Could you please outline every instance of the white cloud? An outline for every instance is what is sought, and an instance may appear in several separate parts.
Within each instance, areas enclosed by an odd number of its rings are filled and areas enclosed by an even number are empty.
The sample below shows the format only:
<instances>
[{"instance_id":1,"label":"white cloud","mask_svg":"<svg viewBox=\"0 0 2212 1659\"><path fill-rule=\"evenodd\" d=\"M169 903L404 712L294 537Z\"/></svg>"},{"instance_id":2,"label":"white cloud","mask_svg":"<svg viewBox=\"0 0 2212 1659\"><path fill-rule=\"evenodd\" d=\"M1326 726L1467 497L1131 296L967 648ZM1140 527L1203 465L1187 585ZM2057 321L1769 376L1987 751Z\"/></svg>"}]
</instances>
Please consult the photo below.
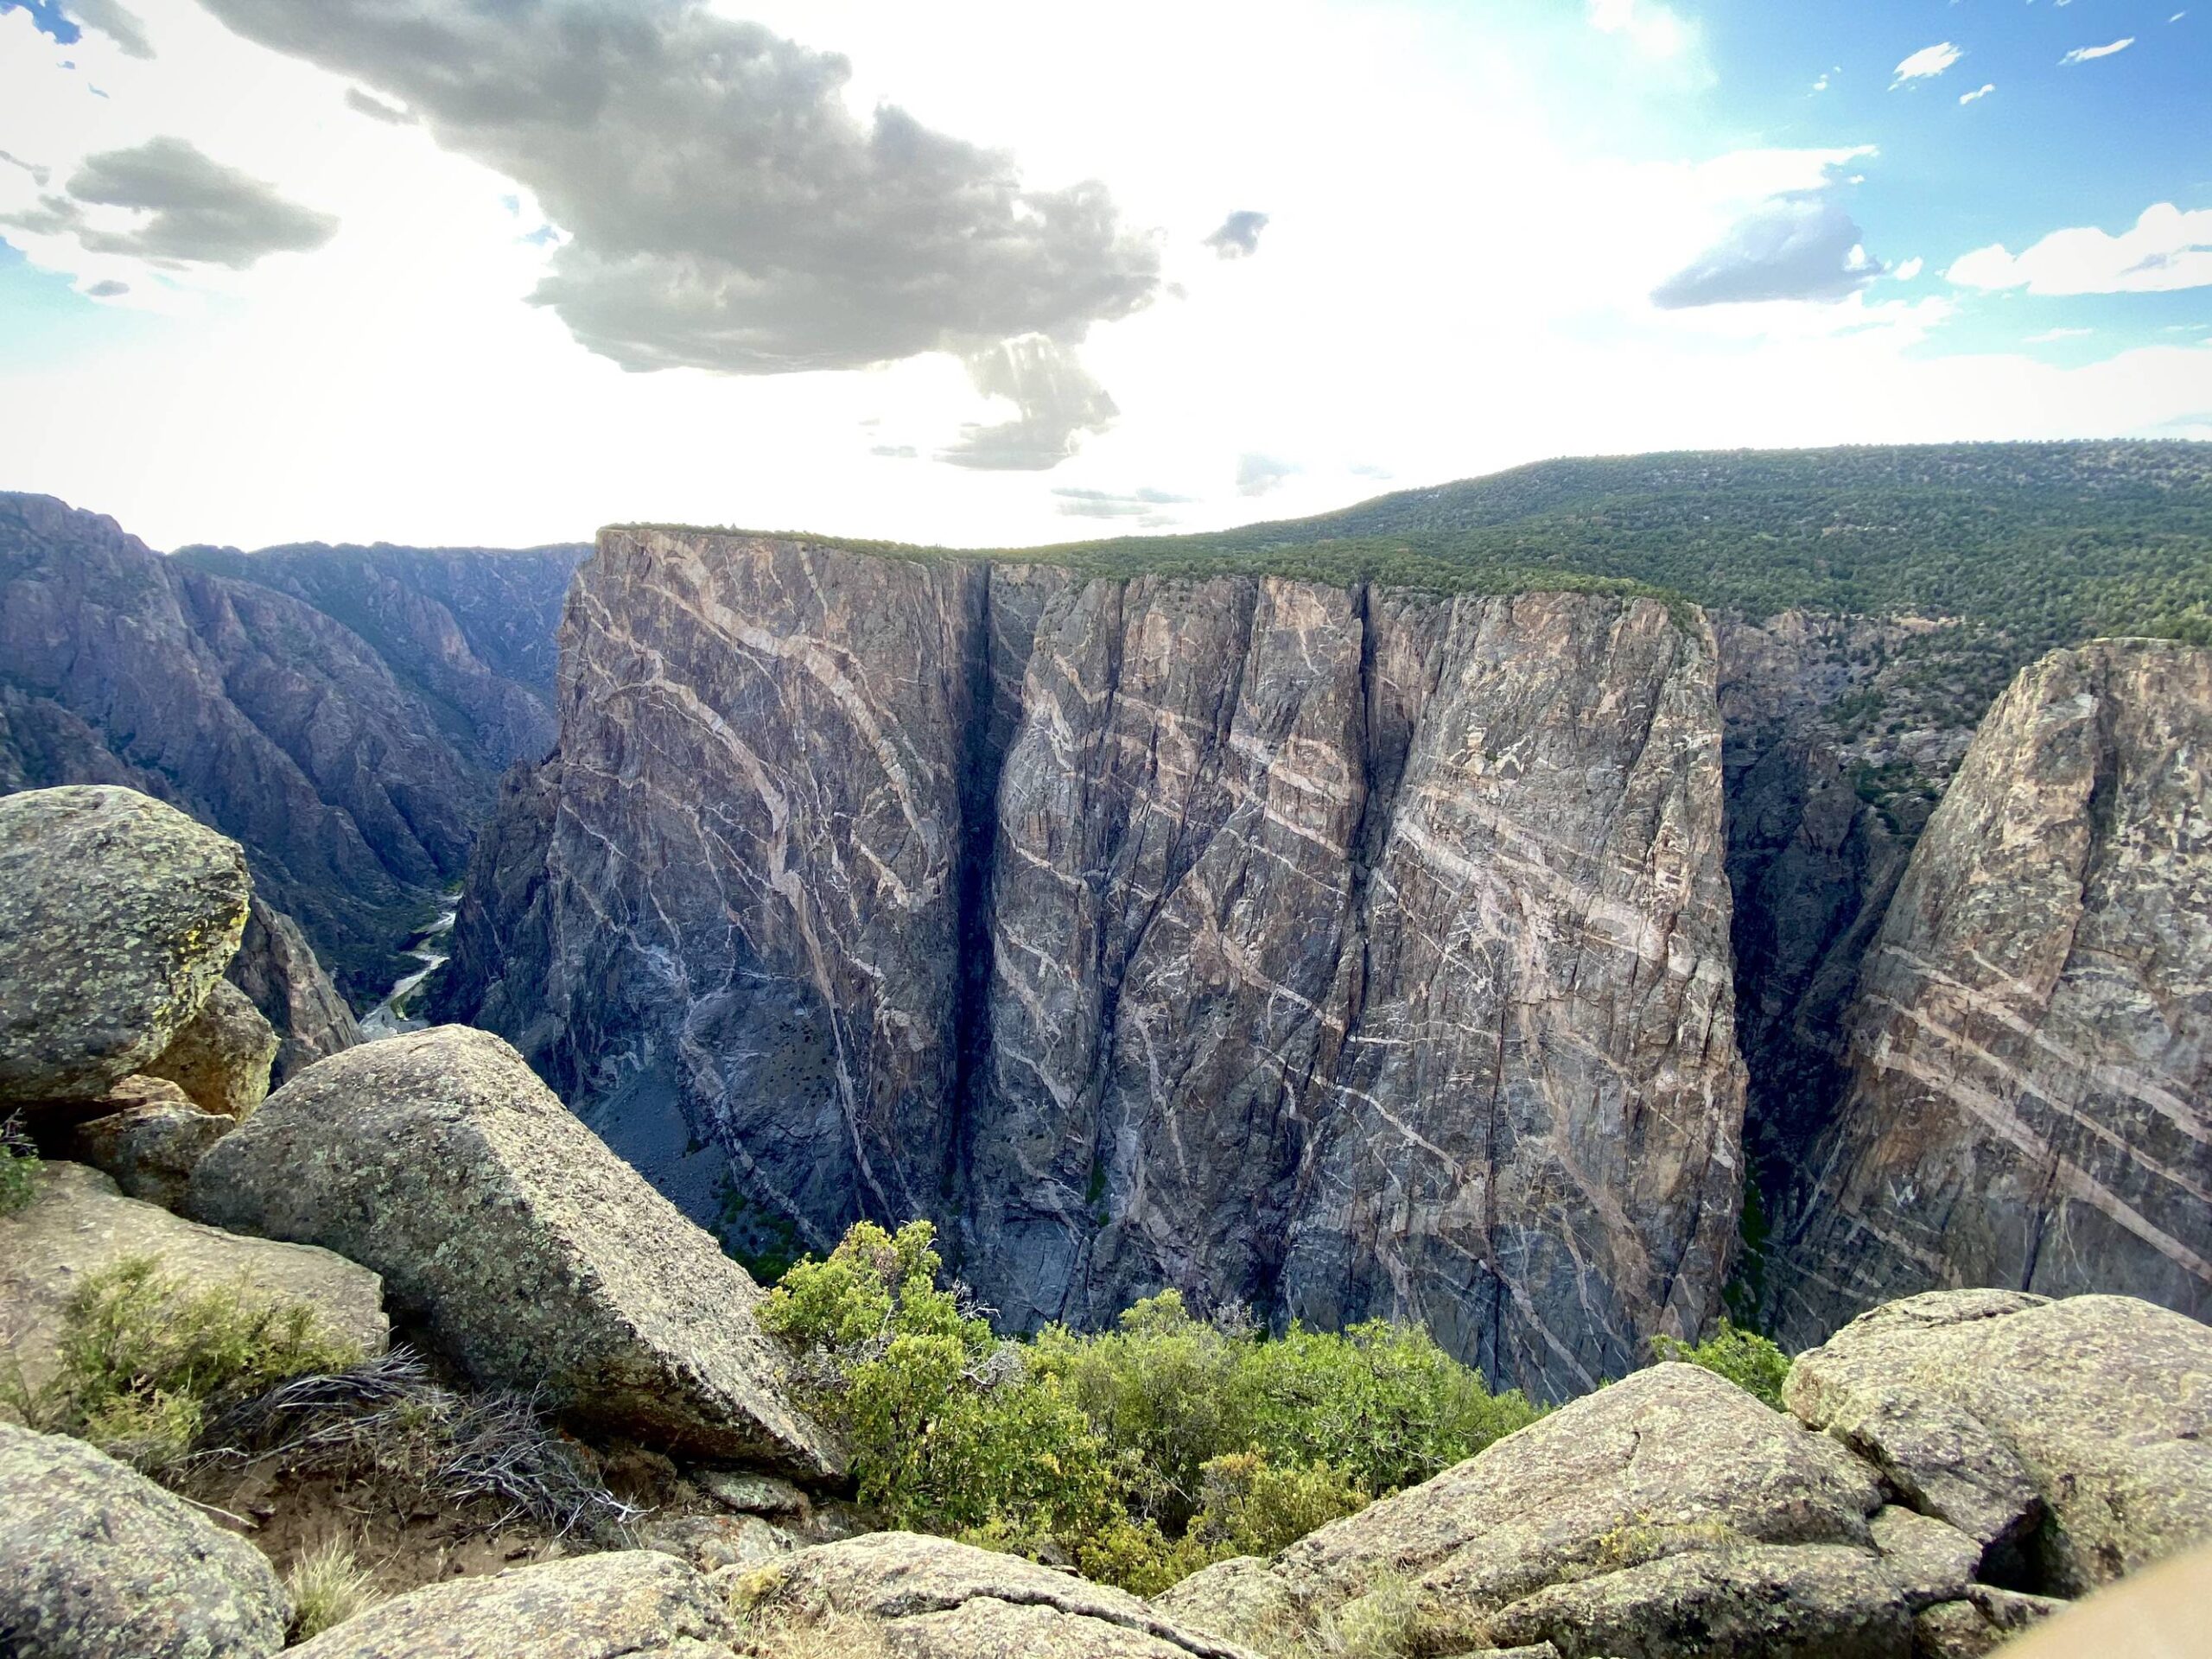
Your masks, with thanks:
<instances>
[{"instance_id":1,"label":"white cloud","mask_svg":"<svg viewBox=\"0 0 2212 1659\"><path fill-rule=\"evenodd\" d=\"M2078 48L2069 52L2060 61L2061 67L2076 64L2111 56L2134 44L2134 37L2125 37L2102 46Z\"/></svg>"},{"instance_id":2,"label":"white cloud","mask_svg":"<svg viewBox=\"0 0 2212 1659\"><path fill-rule=\"evenodd\" d=\"M1957 102L1962 106L1969 105L1993 93L1996 89L1994 83L1988 83L1977 89L1961 95Z\"/></svg>"},{"instance_id":3,"label":"white cloud","mask_svg":"<svg viewBox=\"0 0 2212 1659\"><path fill-rule=\"evenodd\" d=\"M1918 278L1924 268L1924 262L1922 257L1915 257L1897 264L1891 274L1896 280L1902 282L1910 282Z\"/></svg>"},{"instance_id":4,"label":"white cloud","mask_svg":"<svg viewBox=\"0 0 2212 1659\"><path fill-rule=\"evenodd\" d=\"M1916 81L1939 76L1961 60L1965 53L1955 44L1946 41L1921 49L1907 57L1896 67L1891 89Z\"/></svg>"},{"instance_id":5,"label":"white cloud","mask_svg":"<svg viewBox=\"0 0 2212 1659\"><path fill-rule=\"evenodd\" d=\"M1624 35L1644 55L1661 60L1675 59L1683 54L1693 43L1693 32L1676 12L1654 0L1587 0L1589 22L1602 32Z\"/></svg>"},{"instance_id":6,"label":"white cloud","mask_svg":"<svg viewBox=\"0 0 2212 1659\"><path fill-rule=\"evenodd\" d=\"M1985 289L2024 289L2031 294L2050 296L2170 291L2212 284L2212 208L2183 213L2169 202L2146 207L2133 227L2116 236L2092 226L2052 232L2017 256L1999 244L1973 251L1955 261L1946 274L1954 284Z\"/></svg>"},{"instance_id":7,"label":"white cloud","mask_svg":"<svg viewBox=\"0 0 2212 1659\"><path fill-rule=\"evenodd\" d=\"M2056 327L2027 337L2024 343L2032 345L2055 343L2065 340L2091 336L2096 331L2087 327Z\"/></svg>"}]
</instances>

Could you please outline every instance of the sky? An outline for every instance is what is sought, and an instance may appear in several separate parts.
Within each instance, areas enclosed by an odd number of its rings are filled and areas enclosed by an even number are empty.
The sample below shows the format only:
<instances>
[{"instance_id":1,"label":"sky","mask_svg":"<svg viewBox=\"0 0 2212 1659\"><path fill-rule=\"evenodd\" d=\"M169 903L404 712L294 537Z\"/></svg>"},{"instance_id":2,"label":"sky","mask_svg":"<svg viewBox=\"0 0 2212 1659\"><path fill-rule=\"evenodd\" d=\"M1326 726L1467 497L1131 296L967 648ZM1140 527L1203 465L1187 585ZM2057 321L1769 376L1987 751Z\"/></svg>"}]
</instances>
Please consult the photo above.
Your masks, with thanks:
<instances>
[{"instance_id":1,"label":"sky","mask_svg":"<svg viewBox=\"0 0 2212 1659\"><path fill-rule=\"evenodd\" d=\"M956 545L1020 545L1282 518L1551 456L1692 448L2212 434L2212 0L1126 0L1110 8L921 0L0 0L0 487L56 493L163 546L312 540L500 545L582 538L607 521L722 524Z\"/></svg>"}]
</instances>

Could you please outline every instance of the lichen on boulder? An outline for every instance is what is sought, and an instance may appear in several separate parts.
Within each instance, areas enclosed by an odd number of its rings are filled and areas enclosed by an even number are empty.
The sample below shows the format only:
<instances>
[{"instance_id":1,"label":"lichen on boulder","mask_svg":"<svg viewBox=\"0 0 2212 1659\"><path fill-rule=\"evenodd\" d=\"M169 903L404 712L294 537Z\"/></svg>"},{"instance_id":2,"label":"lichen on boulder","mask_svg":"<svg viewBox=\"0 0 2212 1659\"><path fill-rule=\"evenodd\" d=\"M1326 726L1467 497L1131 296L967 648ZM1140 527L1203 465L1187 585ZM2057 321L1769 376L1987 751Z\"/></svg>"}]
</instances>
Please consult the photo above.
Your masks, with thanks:
<instances>
[{"instance_id":1,"label":"lichen on boulder","mask_svg":"<svg viewBox=\"0 0 2212 1659\"><path fill-rule=\"evenodd\" d=\"M209 1147L237 1125L233 1116L201 1109L173 1081L143 1076L124 1080L100 1104L113 1109L74 1126L66 1139L65 1148L70 1158L111 1177L126 1196L175 1211L182 1205L193 1169Z\"/></svg>"},{"instance_id":2,"label":"lichen on boulder","mask_svg":"<svg viewBox=\"0 0 2212 1659\"><path fill-rule=\"evenodd\" d=\"M241 942L251 889L243 854L238 844L149 797L116 786L67 786L0 798L0 1101L92 1100L155 1061L196 1016Z\"/></svg>"},{"instance_id":3,"label":"lichen on boulder","mask_svg":"<svg viewBox=\"0 0 2212 1659\"><path fill-rule=\"evenodd\" d=\"M261 1659L283 1649L291 1606L281 1583L263 1554L134 1471L79 1440L0 1424L0 1653L31 1659Z\"/></svg>"},{"instance_id":4,"label":"lichen on boulder","mask_svg":"<svg viewBox=\"0 0 2212 1659\"><path fill-rule=\"evenodd\" d=\"M277 1032L244 992L227 980L217 980L198 1013L147 1070L147 1074L175 1082L203 1109L236 1118L246 1117L266 1097L272 1066L281 1045Z\"/></svg>"},{"instance_id":5,"label":"lichen on boulder","mask_svg":"<svg viewBox=\"0 0 2212 1659\"><path fill-rule=\"evenodd\" d=\"M323 1246L382 1273L395 1309L417 1320L480 1385L536 1391L573 1421L697 1456L760 1465L815 1484L842 1478L842 1457L831 1439L785 1397L785 1354L753 1322L762 1294L747 1274L569 1112L507 1044L485 1032L447 1026L350 1049L301 1072L205 1158L194 1172L188 1208L199 1218L241 1231Z\"/></svg>"}]
</instances>

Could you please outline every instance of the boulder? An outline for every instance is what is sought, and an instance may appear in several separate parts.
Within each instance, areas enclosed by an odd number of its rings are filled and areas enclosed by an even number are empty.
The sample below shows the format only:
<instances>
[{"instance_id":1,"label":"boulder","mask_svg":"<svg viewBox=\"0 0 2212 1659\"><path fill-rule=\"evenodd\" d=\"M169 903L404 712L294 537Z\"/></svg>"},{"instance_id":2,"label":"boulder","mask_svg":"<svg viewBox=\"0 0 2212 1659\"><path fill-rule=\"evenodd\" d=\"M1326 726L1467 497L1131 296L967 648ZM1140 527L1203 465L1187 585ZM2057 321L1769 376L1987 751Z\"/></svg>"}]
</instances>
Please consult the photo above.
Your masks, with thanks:
<instances>
[{"instance_id":1,"label":"boulder","mask_svg":"<svg viewBox=\"0 0 2212 1659\"><path fill-rule=\"evenodd\" d=\"M733 1600L766 1622L798 1625L834 1613L880 1621L890 1648L903 1659L978 1659L978 1656L1003 1654L1052 1659L1255 1659L1249 1650L1210 1633L1182 1625L1135 1596L1011 1556L921 1534L884 1532L808 1549L735 1581Z\"/></svg>"},{"instance_id":2,"label":"boulder","mask_svg":"<svg viewBox=\"0 0 2212 1659\"><path fill-rule=\"evenodd\" d=\"M722 1508L739 1514L804 1516L810 1505L806 1494L788 1481L752 1471L715 1469L695 1470L690 1477L697 1486Z\"/></svg>"},{"instance_id":3,"label":"boulder","mask_svg":"<svg viewBox=\"0 0 2212 1659\"><path fill-rule=\"evenodd\" d=\"M142 1076L124 1080L101 1103L115 1109L73 1126L64 1142L68 1158L108 1174L127 1196L173 1210L181 1206L193 1168L213 1144L237 1125L233 1117L202 1110L173 1081Z\"/></svg>"},{"instance_id":4,"label":"boulder","mask_svg":"<svg viewBox=\"0 0 2212 1659\"><path fill-rule=\"evenodd\" d=\"M558 1560L422 1588L379 1604L289 1651L301 1659L625 1659L650 1654L658 1659L733 1659L728 1618L701 1574L674 1556L651 1550L629 1550Z\"/></svg>"},{"instance_id":5,"label":"boulder","mask_svg":"<svg viewBox=\"0 0 2212 1659\"><path fill-rule=\"evenodd\" d=\"M1173 1623L1269 1652L1309 1640L1315 1624L1306 1605L1282 1579L1269 1571L1264 1560L1238 1556L1209 1566L1151 1599L1154 1609Z\"/></svg>"},{"instance_id":6,"label":"boulder","mask_svg":"<svg viewBox=\"0 0 2212 1659\"><path fill-rule=\"evenodd\" d=\"M35 791L0 798L0 1101L98 1099L118 1082L154 1062L196 1015L240 944L251 889L238 845L152 798L120 787L86 785Z\"/></svg>"},{"instance_id":7,"label":"boulder","mask_svg":"<svg viewBox=\"0 0 2212 1659\"><path fill-rule=\"evenodd\" d=\"M1876 1465L1911 1504L1972 1535L1985 1549L1984 1576L2050 1594L2075 1596L2212 1538L2212 1328L2131 1297L2086 1296L2055 1301L2017 1291L1972 1290L1923 1294L1871 1311L1795 1362L1784 1389L1790 1410Z\"/></svg>"},{"instance_id":8,"label":"boulder","mask_svg":"<svg viewBox=\"0 0 2212 1659\"><path fill-rule=\"evenodd\" d=\"M480 1385L537 1390L574 1420L690 1455L757 1463L816 1484L842 1478L842 1456L831 1440L784 1396L784 1353L753 1319L762 1293L735 1263L569 1113L509 1046L486 1033L447 1026L351 1049L307 1069L212 1151L194 1172L188 1208L200 1219L266 1236L323 1245L381 1273L396 1308L415 1318Z\"/></svg>"},{"instance_id":9,"label":"boulder","mask_svg":"<svg viewBox=\"0 0 2212 1659\"><path fill-rule=\"evenodd\" d=\"M289 1599L268 1561L249 1542L219 1529L181 1500L84 1442L0 1424L0 1652L21 1659L259 1659L283 1648L290 1613Z\"/></svg>"},{"instance_id":10,"label":"boulder","mask_svg":"<svg viewBox=\"0 0 2212 1659\"><path fill-rule=\"evenodd\" d=\"M1247 1567L1209 1570L1159 1600L1181 1618L1276 1618L1294 1604L1313 1625L1374 1629L1389 1615L1427 1652L1553 1646L1563 1656L1631 1653L1643 1659L1796 1653L1906 1659L1916 1611L1965 1595L1979 1548L1944 1523L1886 1507L1884 1483L1873 1466L1711 1373L1682 1363L1656 1365L1573 1402L1435 1478L1317 1531L1283 1551L1271 1569L1294 1600L1272 1599Z\"/></svg>"},{"instance_id":11,"label":"boulder","mask_svg":"<svg viewBox=\"0 0 2212 1659\"><path fill-rule=\"evenodd\" d=\"M639 1546L678 1557L701 1572L711 1574L728 1569L743 1571L767 1563L799 1548L793 1535L753 1515L738 1516L680 1516L658 1517L645 1523L638 1535Z\"/></svg>"},{"instance_id":12,"label":"boulder","mask_svg":"<svg viewBox=\"0 0 2212 1659\"><path fill-rule=\"evenodd\" d=\"M78 1164L49 1161L40 1169L37 1195L27 1208L0 1219L0 1354L21 1367L24 1384L35 1391L54 1375L56 1345L72 1298L88 1276L130 1257L149 1257L189 1291L227 1287L271 1303L303 1303L314 1308L326 1331L356 1344L365 1353L382 1352L390 1335L378 1274L323 1249L233 1235L180 1218L153 1205L124 1196L109 1177Z\"/></svg>"},{"instance_id":13,"label":"boulder","mask_svg":"<svg viewBox=\"0 0 2212 1659\"><path fill-rule=\"evenodd\" d=\"M272 1064L281 1046L277 1032L242 989L226 980L217 980L198 1013L160 1056L145 1069L149 1075L175 1081L204 1110L240 1119L250 1114L268 1094Z\"/></svg>"}]
</instances>

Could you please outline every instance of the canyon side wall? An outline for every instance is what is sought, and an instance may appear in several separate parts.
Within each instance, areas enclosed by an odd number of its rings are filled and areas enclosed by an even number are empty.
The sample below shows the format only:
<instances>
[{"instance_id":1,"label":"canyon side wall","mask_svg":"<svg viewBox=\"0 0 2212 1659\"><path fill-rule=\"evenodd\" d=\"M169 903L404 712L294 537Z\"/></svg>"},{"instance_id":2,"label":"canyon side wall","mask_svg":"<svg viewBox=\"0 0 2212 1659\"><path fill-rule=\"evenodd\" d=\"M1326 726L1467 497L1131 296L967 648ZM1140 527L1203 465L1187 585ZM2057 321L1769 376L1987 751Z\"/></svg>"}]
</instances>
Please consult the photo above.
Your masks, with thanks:
<instances>
[{"instance_id":1,"label":"canyon side wall","mask_svg":"<svg viewBox=\"0 0 2212 1659\"><path fill-rule=\"evenodd\" d=\"M1440 601L1273 579L1084 581L1056 569L883 558L794 541L627 529L606 532L572 593L563 629L560 747L543 768L515 777L476 852L441 1008L512 1036L600 1131L742 1250L824 1247L856 1216L938 1217L965 1274L1012 1325L1104 1320L1136 1295L1174 1285L1200 1305L1336 1325L1374 1314L1417 1318L1499 1380L1560 1395L1630 1368L1653 1332L1694 1332L1715 1313L1735 1231L1745 1081L1735 1044L1714 640L1704 625L1649 601L1560 594Z\"/></svg>"},{"instance_id":2,"label":"canyon side wall","mask_svg":"<svg viewBox=\"0 0 2212 1659\"><path fill-rule=\"evenodd\" d=\"M1933 1286L2006 1286L2059 1296L2089 1291L2131 1293L2202 1319L2212 1312L2212 653L2159 641L2107 641L2049 655L2021 673L1992 710L1917 845L1865 961L1845 1028L1847 1078L1840 1104L1808 1148L1799 1203L1779 1219L1774 1276L1777 1325L1792 1344L1815 1341L1868 1305Z\"/></svg>"}]
</instances>

